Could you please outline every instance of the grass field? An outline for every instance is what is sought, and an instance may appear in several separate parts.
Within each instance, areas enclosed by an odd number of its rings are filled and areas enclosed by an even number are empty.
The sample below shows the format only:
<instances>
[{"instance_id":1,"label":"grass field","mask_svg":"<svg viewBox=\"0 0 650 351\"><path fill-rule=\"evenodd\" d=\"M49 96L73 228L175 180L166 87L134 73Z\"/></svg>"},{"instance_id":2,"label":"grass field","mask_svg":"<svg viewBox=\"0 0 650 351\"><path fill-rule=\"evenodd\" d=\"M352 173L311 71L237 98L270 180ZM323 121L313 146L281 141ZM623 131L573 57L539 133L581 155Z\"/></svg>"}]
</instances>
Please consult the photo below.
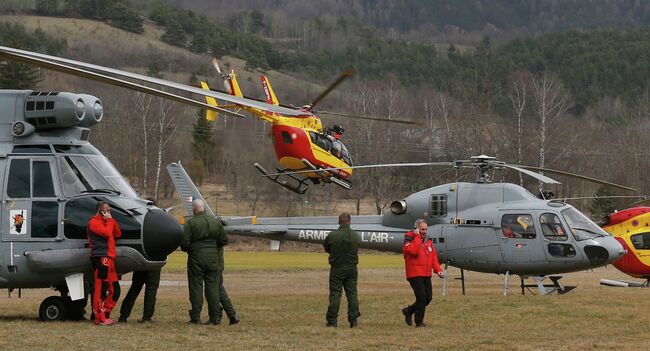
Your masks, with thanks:
<instances>
[{"instance_id":1,"label":"grass field","mask_svg":"<svg viewBox=\"0 0 650 351\"><path fill-rule=\"evenodd\" d=\"M141 315L141 298L137 303L130 323L106 328L96 327L87 322L40 323L37 319L37 309L42 299L53 293L44 289L23 291L23 298L0 297L0 343L2 349L59 350L97 349L130 350L224 349L231 350L313 350L326 349L349 350L516 350L603 349L630 350L646 349L646 337L649 323L650 289L628 289L604 287L597 284L600 278L626 279L612 267L565 275L563 284L579 286L567 295L538 296L518 295L518 279L511 279L511 295L503 297L501 293L502 276L467 272L467 296L460 295L460 282L449 280L448 296L441 298L441 280L434 278L434 299L425 319L428 325L425 330L406 327L399 310L412 300L412 294L404 276L400 255L362 255L359 288L362 315L359 328L353 331L346 327L344 302L337 330L325 328L324 314L327 307L327 271L323 254L227 252L226 285L242 322L236 326L199 326L187 324L187 288L182 284L160 287L155 318L159 323L148 325L134 323ZM182 254L175 254L162 274L165 280L185 281ZM450 270L450 276L458 276L458 270Z\"/></svg>"}]
</instances>

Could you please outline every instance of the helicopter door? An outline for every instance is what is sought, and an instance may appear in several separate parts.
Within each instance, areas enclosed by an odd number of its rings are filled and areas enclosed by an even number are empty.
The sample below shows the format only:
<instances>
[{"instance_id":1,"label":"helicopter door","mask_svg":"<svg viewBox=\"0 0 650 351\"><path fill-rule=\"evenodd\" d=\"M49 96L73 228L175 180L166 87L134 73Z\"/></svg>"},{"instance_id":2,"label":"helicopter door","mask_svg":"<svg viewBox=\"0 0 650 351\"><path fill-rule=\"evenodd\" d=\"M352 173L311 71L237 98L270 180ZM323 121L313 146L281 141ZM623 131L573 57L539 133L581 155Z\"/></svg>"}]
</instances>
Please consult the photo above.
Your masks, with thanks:
<instances>
[{"instance_id":1,"label":"helicopter door","mask_svg":"<svg viewBox=\"0 0 650 351\"><path fill-rule=\"evenodd\" d=\"M49 157L9 157L8 162L8 170L6 174L4 192L5 203L2 210L2 241L50 241L59 239L60 207L58 200L58 190L54 187L55 177L53 158Z\"/></svg>"},{"instance_id":2,"label":"helicopter door","mask_svg":"<svg viewBox=\"0 0 650 351\"><path fill-rule=\"evenodd\" d=\"M576 257L577 253L575 246L567 231L556 214L550 213L545 213L540 216L540 225L543 235L543 244L545 249L545 253L549 261L566 261Z\"/></svg>"},{"instance_id":3,"label":"helicopter door","mask_svg":"<svg viewBox=\"0 0 650 351\"><path fill-rule=\"evenodd\" d=\"M524 264L532 262L545 262L546 258L542 244L535 227L532 215L523 213L513 213L511 214L503 214L501 222L501 233L499 233L501 249L506 264Z\"/></svg>"}]
</instances>

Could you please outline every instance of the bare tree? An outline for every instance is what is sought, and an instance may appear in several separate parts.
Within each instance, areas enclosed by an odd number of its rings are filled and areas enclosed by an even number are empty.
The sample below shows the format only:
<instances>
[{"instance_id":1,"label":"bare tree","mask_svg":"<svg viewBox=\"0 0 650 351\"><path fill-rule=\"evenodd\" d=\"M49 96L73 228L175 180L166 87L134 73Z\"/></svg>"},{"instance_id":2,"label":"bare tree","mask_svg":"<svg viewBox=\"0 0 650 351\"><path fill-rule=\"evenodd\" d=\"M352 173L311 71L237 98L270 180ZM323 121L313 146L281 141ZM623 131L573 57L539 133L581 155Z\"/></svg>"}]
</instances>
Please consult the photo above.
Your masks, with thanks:
<instances>
[{"instance_id":1,"label":"bare tree","mask_svg":"<svg viewBox=\"0 0 650 351\"><path fill-rule=\"evenodd\" d=\"M533 77L532 80L536 105L535 110L540 122L539 129L539 167L545 167L546 161L547 144L552 136L549 132L551 127L556 125L567 109L567 101L568 97L561 85L547 70L538 78Z\"/></svg>"},{"instance_id":2,"label":"bare tree","mask_svg":"<svg viewBox=\"0 0 650 351\"><path fill-rule=\"evenodd\" d=\"M147 193L148 187L148 140L149 128L147 124L147 120L151 108L152 96L141 92L137 92L130 97L132 99L136 108L136 115L140 117L142 125L142 132L143 154L142 191L143 193Z\"/></svg>"},{"instance_id":3,"label":"bare tree","mask_svg":"<svg viewBox=\"0 0 650 351\"><path fill-rule=\"evenodd\" d=\"M513 80L513 85L512 92L509 97L516 115L517 115L517 162L520 166L523 160L522 157L522 145L523 123L523 114L525 109L526 103L526 84L523 79ZM523 177L521 173L518 173L520 185L523 185Z\"/></svg>"}]
</instances>

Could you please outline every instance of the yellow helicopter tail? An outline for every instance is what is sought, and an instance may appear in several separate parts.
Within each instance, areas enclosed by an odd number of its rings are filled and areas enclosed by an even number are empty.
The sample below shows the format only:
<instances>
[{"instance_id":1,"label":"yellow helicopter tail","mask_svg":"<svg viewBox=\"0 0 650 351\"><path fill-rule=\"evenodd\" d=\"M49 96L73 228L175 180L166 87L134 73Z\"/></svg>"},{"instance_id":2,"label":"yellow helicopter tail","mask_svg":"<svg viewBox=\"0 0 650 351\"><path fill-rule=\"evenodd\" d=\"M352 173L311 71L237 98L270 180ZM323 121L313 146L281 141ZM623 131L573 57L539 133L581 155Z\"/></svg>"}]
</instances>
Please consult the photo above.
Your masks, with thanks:
<instances>
[{"instance_id":1,"label":"yellow helicopter tail","mask_svg":"<svg viewBox=\"0 0 650 351\"><path fill-rule=\"evenodd\" d=\"M276 96L268 78L265 75L261 75L260 78L266 97L267 103L275 105L275 106L279 106L279 101Z\"/></svg>"},{"instance_id":2,"label":"yellow helicopter tail","mask_svg":"<svg viewBox=\"0 0 650 351\"><path fill-rule=\"evenodd\" d=\"M213 122L217 120L218 114L217 112L212 110L208 110L206 114L206 118L207 120ZM207 104L217 107L218 105L216 99L212 97L206 96L205 99ZM201 81L201 85L202 89L206 90L210 90L210 89L207 82Z\"/></svg>"}]
</instances>

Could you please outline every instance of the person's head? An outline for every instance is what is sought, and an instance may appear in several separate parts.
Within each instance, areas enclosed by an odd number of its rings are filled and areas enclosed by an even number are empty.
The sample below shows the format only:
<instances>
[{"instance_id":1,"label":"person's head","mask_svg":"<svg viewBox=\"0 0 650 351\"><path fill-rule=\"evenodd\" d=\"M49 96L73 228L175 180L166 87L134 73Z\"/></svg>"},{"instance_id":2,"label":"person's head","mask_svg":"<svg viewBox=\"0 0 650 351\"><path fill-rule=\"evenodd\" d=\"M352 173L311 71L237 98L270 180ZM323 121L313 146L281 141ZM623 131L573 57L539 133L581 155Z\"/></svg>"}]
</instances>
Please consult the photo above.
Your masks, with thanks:
<instances>
[{"instance_id":1,"label":"person's head","mask_svg":"<svg viewBox=\"0 0 650 351\"><path fill-rule=\"evenodd\" d=\"M104 201L100 201L97 203L96 210L96 214L102 214L110 212L110 207L108 203Z\"/></svg>"},{"instance_id":2,"label":"person's head","mask_svg":"<svg viewBox=\"0 0 650 351\"><path fill-rule=\"evenodd\" d=\"M194 214L198 214L204 212L205 210L205 204L203 200L199 199L192 201L192 209Z\"/></svg>"},{"instance_id":3,"label":"person's head","mask_svg":"<svg viewBox=\"0 0 650 351\"><path fill-rule=\"evenodd\" d=\"M351 217L349 213L345 212L345 213L340 214L338 222L341 225L348 224L348 226L351 222Z\"/></svg>"},{"instance_id":4,"label":"person's head","mask_svg":"<svg viewBox=\"0 0 650 351\"><path fill-rule=\"evenodd\" d=\"M428 228L427 222L423 219L417 219L415 223L415 231L420 234L424 236L427 232Z\"/></svg>"}]
</instances>

